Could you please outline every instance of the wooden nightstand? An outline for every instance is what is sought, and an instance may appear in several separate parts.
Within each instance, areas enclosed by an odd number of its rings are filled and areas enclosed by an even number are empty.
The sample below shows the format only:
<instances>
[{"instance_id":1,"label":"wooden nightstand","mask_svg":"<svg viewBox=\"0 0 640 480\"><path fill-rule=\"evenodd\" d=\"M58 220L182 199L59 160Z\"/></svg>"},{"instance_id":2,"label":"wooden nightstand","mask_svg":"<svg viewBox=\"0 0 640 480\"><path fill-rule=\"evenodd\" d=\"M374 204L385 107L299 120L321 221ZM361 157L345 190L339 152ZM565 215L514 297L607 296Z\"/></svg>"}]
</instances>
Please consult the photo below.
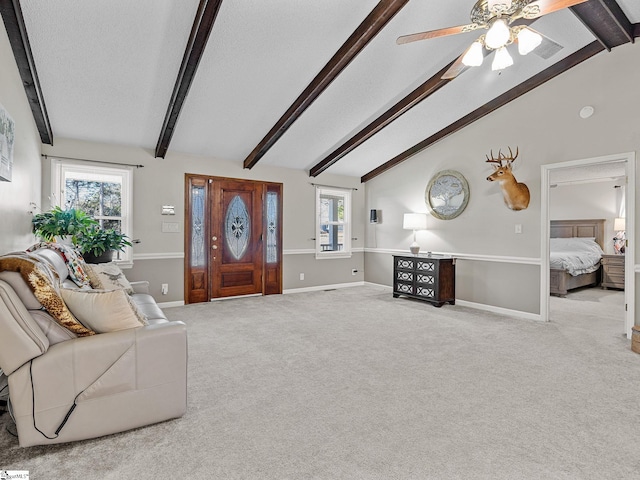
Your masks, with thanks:
<instances>
[{"instance_id":1,"label":"wooden nightstand","mask_svg":"<svg viewBox=\"0 0 640 480\"><path fill-rule=\"evenodd\" d=\"M615 288L624 290L625 284L625 255L603 255L601 260L602 268L602 280L601 284L602 288Z\"/></svg>"}]
</instances>

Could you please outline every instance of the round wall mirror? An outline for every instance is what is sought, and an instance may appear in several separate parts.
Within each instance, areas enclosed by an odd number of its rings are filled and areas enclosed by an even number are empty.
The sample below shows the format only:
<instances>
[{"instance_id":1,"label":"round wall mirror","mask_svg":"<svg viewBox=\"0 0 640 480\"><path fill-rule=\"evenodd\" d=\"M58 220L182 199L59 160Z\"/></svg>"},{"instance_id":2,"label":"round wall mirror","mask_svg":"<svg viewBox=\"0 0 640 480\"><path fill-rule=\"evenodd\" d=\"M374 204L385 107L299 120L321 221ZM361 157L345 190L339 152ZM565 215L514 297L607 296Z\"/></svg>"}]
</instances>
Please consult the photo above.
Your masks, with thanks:
<instances>
[{"instance_id":1,"label":"round wall mirror","mask_svg":"<svg viewBox=\"0 0 640 480\"><path fill-rule=\"evenodd\" d=\"M434 217L444 220L449 220L454 218L461 214L467 206L469 199L469 187L465 178L461 173L451 170L445 170L438 173L432 177L425 191L425 202L431 213Z\"/></svg>"}]
</instances>

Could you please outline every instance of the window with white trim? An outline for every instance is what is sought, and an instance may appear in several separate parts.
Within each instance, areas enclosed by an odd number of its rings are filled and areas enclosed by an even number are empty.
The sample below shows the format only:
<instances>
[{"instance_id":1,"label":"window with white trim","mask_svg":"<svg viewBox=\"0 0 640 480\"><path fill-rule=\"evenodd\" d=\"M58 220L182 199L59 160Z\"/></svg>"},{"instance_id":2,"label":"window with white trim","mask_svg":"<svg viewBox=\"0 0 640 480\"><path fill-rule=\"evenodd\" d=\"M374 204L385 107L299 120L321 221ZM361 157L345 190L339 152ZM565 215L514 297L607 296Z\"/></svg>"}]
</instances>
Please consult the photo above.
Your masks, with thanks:
<instances>
[{"instance_id":1,"label":"window with white trim","mask_svg":"<svg viewBox=\"0 0 640 480\"><path fill-rule=\"evenodd\" d=\"M104 229L113 229L132 238L132 168L125 166L110 166L90 163L52 159L52 206L57 205L64 209L72 208L81 210L96 219ZM125 247L125 252L116 252L114 260L126 264L132 264L132 254L131 247Z\"/></svg>"},{"instance_id":2,"label":"window with white trim","mask_svg":"<svg viewBox=\"0 0 640 480\"><path fill-rule=\"evenodd\" d=\"M316 258L334 258L351 257L351 190L316 186Z\"/></svg>"}]
</instances>

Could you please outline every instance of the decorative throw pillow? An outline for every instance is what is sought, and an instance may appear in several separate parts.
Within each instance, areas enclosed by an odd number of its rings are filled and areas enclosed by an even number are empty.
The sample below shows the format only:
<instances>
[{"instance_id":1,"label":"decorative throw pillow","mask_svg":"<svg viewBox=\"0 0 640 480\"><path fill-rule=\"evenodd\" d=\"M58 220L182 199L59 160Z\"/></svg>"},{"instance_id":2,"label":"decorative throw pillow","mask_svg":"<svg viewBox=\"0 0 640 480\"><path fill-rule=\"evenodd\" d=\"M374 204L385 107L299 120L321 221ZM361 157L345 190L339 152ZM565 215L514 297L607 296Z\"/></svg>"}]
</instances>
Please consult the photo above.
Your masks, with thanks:
<instances>
[{"instance_id":1,"label":"decorative throw pillow","mask_svg":"<svg viewBox=\"0 0 640 480\"><path fill-rule=\"evenodd\" d=\"M139 320L127 294L122 289L110 290L85 290L61 289L62 297L69 308L78 319L98 333L105 333L142 326L146 324Z\"/></svg>"},{"instance_id":2,"label":"decorative throw pillow","mask_svg":"<svg viewBox=\"0 0 640 480\"><path fill-rule=\"evenodd\" d=\"M58 323L68 329L79 337L92 335L96 332L89 328L74 317L51 284L42 273L35 268L28 276L28 280L32 287L35 295L38 300Z\"/></svg>"},{"instance_id":3,"label":"decorative throw pillow","mask_svg":"<svg viewBox=\"0 0 640 480\"><path fill-rule=\"evenodd\" d=\"M137 305L133 299L130 295L126 295L126 298L129 303L132 310L142 325L148 325L148 319L146 315L139 309Z\"/></svg>"},{"instance_id":4,"label":"decorative throw pillow","mask_svg":"<svg viewBox=\"0 0 640 480\"><path fill-rule=\"evenodd\" d=\"M129 294L133 294L134 292L130 283L126 278L119 266L114 262L109 262L107 263L87 265L87 268L92 288L97 289L111 289L115 288L122 289Z\"/></svg>"},{"instance_id":5,"label":"decorative throw pillow","mask_svg":"<svg viewBox=\"0 0 640 480\"><path fill-rule=\"evenodd\" d=\"M60 296L56 286L60 283L57 274L50 265L32 254L19 252L0 257L0 271L18 272L30 288L38 301L58 323L80 337L96 334L95 332L87 328L72 315Z\"/></svg>"},{"instance_id":6,"label":"decorative throw pillow","mask_svg":"<svg viewBox=\"0 0 640 480\"><path fill-rule=\"evenodd\" d=\"M90 287L90 279L87 272L87 265L83 258L73 246L67 245L61 243L45 242L40 242L30 247L26 252L33 252L39 249L46 248L56 251L63 258L68 270L69 276L74 283L80 287Z\"/></svg>"}]
</instances>

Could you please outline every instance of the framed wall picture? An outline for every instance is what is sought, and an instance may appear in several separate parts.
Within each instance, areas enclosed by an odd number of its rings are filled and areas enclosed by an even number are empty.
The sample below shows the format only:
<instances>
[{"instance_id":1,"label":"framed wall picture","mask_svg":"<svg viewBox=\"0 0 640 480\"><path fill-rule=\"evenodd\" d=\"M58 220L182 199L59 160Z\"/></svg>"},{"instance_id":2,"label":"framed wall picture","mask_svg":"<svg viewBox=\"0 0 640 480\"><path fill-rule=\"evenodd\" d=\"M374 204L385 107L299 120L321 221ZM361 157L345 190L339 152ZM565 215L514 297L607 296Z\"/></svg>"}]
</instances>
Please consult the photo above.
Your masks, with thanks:
<instances>
[{"instance_id":1,"label":"framed wall picture","mask_svg":"<svg viewBox=\"0 0 640 480\"><path fill-rule=\"evenodd\" d=\"M449 220L455 218L463 212L467 205L469 200L469 187L465 178L461 173L451 170L446 170L437 173L430 181L425 192L425 202L431 214L438 219Z\"/></svg>"},{"instance_id":2,"label":"framed wall picture","mask_svg":"<svg viewBox=\"0 0 640 480\"><path fill-rule=\"evenodd\" d=\"M11 117L0 103L0 181L12 181L13 156L13 152L15 136L15 123Z\"/></svg>"}]
</instances>

